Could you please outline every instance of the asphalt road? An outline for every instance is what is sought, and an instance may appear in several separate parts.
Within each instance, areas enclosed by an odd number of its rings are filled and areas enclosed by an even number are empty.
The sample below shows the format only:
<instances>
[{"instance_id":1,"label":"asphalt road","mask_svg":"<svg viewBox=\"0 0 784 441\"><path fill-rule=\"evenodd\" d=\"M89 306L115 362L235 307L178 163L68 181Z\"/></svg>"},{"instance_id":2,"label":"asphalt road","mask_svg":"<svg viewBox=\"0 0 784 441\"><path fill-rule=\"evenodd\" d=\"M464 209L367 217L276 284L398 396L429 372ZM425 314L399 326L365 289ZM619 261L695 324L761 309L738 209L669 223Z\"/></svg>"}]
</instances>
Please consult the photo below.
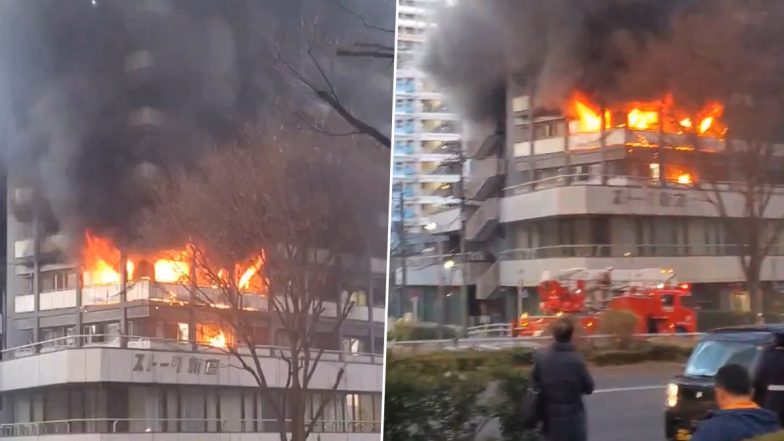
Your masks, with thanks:
<instances>
[{"instance_id":1,"label":"asphalt road","mask_svg":"<svg viewBox=\"0 0 784 441\"><path fill-rule=\"evenodd\" d=\"M596 393L586 399L589 422L589 441L598 441L664 441L663 415L665 395L665 387L671 378L682 370L682 365L654 363L629 366L592 368L592 373L596 382Z\"/></svg>"}]
</instances>

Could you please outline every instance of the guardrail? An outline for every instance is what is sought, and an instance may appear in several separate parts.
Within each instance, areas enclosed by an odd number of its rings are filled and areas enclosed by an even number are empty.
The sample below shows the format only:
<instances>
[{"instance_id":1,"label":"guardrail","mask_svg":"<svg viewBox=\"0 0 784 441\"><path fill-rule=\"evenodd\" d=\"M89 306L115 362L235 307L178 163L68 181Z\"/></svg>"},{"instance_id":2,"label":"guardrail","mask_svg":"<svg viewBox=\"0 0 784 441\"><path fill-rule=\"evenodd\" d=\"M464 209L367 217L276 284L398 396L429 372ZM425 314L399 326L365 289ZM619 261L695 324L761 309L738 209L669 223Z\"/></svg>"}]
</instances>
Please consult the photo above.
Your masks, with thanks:
<instances>
[{"instance_id":1,"label":"guardrail","mask_svg":"<svg viewBox=\"0 0 784 441\"><path fill-rule=\"evenodd\" d=\"M483 336L475 330L473 334L466 338L443 340L393 341L388 342L389 351L421 353L467 349L484 350L494 350L512 348L521 348L538 349L547 345L552 339L548 336L538 336L514 337L510 335L498 336ZM695 344L705 333L681 333L669 334L661 333L659 334L635 334L634 339L676 345ZM610 347L617 342L618 337L614 335L588 335L578 337L580 343L592 348ZM510 325L505 330L500 323L495 329L491 327L489 332L511 332Z\"/></svg>"},{"instance_id":2,"label":"guardrail","mask_svg":"<svg viewBox=\"0 0 784 441\"><path fill-rule=\"evenodd\" d=\"M643 188L661 189L661 182L657 179L641 176L583 173L565 174L552 176L532 181L511 185L504 188L507 195L515 195L553 188L579 186L597 186ZM666 188L674 190L685 190L733 192L740 191L743 187L743 183L733 181L715 182L703 182L681 183L676 180L668 180L666 182ZM776 195L784 195L784 186L773 186L772 193Z\"/></svg>"},{"instance_id":3,"label":"guardrail","mask_svg":"<svg viewBox=\"0 0 784 441\"><path fill-rule=\"evenodd\" d=\"M289 425L292 420L262 419L249 418L236 420L216 418L211 419L207 418L84 418L18 423L0 424L0 437L32 436L58 434L149 433L216 432L215 433L259 432L264 433L279 433L282 425ZM319 421L314 426L314 433L378 433L380 429L380 421L361 420L347 421L342 419L332 421Z\"/></svg>"}]
</instances>

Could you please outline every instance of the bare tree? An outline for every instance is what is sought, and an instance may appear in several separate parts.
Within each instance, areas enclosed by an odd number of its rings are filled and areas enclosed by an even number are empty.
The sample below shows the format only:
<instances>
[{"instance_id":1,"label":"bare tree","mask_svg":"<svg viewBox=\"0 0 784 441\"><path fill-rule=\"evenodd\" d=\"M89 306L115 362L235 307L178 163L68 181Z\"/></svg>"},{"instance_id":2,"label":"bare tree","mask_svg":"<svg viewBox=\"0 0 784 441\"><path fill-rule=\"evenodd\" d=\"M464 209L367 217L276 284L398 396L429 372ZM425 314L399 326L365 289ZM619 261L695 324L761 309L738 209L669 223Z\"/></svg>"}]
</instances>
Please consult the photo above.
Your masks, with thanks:
<instances>
[{"instance_id":1,"label":"bare tree","mask_svg":"<svg viewBox=\"0 0 784 441\"><path fill-rule=\"evenodd\" d=\"M717 0L705 3L703 12L678 17L667 39L644 50L631 50L629 69L616 84L605 83L611 100L622 101L631 96L656 97L670 92L678 108L696 113L687 116L696 123L689 137L696 151L690 155L698 172L696 187L702 199L712 206L731 244L726 249L737 256L751 299L753 311L758 314L764 309L760 278L763 263L773 251L781 235L781 212L773 212L772 201L777 191L780 157L776 152L780 138L781 115L784 108L784 93L780 79L784 73L784 65L777 46L768 43L780 40L783 31L775 18L784 11L784 5L756 0L742 4L729 0ZM721 120L727 131L713 130L708 135L715 139L711 141L695 133L698 110L711 102L719 102L725 107ZM715 153L705 152L707 142L717 143L724 148ZM686 115L675 115L674 124Z\"/></svg>"},{"instance_id":2,"label":"bare tree","mask_svg":"<svg viewBox=\"0 0 784 441\"><path fill-rule=\"evenodd\" d=\"M332 340L332 349L340 349L340 328L352 308L351 298L339 292L346 265L345 256L368 256L369 233L380 231L361 225L384 204L385 175L377 173L384 163L368 162L369 155L353 144L339 148L323 146L324 138L308 133L279 132L262 140L256 139L210 155L198 171L179 175L171 181L158 187L157 207L147 220L152 237L183 231L182 240L190 244L192 302L220 321L228 331L225 349L265 392L260 395L275 412L281 440L303 441L324 422L325 410L333 400L323 396L311 411L310 400L315 378L323 386L324 376L332 374L331 390L336 391L344 379L345 367L333 371L322 363L325 353L324 336ZM258 348L257 323L265 317L282 329L282 349L272 354ZM270 354L283 361L287 377L282 393L272 395ZM258 313L254 309L268 309L272 314Z\"/></svg>"},{"instance_id":3,"label":"bare tree","mask_svg":"<svg viewBox=\"0 0 784 441\"><path fill-rule=\"evenodd\" d=\"M390 88L380 93L360 95L357 91L357 84L362 83L364 88L375 71L391 73L394 56L394 28L374 23L363 14L353 9L340 0L324 4L327 9L324 13L337 17L342 26L343 38L336 38L323 20L314 20L313 24L302 28L304 43L301 53L290 54L281 51L278 44L268 38L267 42L283 72L306 89L311 95L334 111L339 119L329 119L316 118L298 109L295 113L306 128L322 134L341 137L358 135L369 137L385 148L391 148L391 138L384 127L391 109L391 83L392 75L388 75ZM373 112L383 118L375 118L357 109L357 102L371 100L378 103ZM389 10L389 15L385 21L394 23L394 7L384 6L374 8L382 11ZM351 70L350 79L340 72L342 68ZM392 0L384 0L389 4L393 4Z\"/></svg>"},{"instance_id":4,"label":"bare tree","mask_svg":"<svg viewBox=\"0 0 784 441\"><path fill-rule=\"evenodd\" d=\"M716 155L701 153L699 162L703 175L697 187L703 197L715 210L731 244L726 248L738 257L751 299L752 311L761 319L764 308L761 281L761 273L764 262L778 246L784 224L774 211L771 203L776 195L783 195L776 176L779 171L775 164L782 164L776 152L782 146L775 143L775 130L764 118L754 117L776 103L771 102L754 105L750 97L731 103L733 111L729 117L733 127L724 143L724 150ZM699 137L693 136L694 144L699 147L701 143Z\"/></svg>"}]
</instances>

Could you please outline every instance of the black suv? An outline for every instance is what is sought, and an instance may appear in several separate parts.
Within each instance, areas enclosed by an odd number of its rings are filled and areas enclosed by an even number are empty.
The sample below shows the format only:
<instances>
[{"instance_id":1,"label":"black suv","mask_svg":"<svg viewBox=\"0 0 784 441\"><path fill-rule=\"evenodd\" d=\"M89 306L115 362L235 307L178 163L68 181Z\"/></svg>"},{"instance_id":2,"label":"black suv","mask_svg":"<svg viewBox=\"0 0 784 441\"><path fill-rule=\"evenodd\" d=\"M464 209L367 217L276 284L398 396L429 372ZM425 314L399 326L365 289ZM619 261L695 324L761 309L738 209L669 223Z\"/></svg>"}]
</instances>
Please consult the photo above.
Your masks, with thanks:
<instances>
[{"instance_id":1,"label":"black suv","mask_svg":"<svg viewBox=\"0 0 784 441\"><path fill-rule=\"evenodd\" d=\"M775 324L725 328L717 329L705 335L693 350L683 374L673 379L667 388L665 419L665 431L668 441L686 441L690 439L697 422L710 411L715 409L713 386L713 377L719 368L727 364L739 364L746 367L752 375L756 372L762 354L771 349L776 334L784 334L784 324Z\"/></svg>"}]
</instances>

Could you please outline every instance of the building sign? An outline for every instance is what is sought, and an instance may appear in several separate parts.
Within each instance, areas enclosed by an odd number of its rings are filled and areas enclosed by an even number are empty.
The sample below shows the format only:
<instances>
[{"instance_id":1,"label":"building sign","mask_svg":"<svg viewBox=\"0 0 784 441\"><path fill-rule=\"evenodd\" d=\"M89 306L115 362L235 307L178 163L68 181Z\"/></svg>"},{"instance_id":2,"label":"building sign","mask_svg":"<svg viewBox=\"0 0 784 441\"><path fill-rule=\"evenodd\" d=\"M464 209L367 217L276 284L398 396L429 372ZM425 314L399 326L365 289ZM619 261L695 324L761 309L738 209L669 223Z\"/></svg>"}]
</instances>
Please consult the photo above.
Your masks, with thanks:
<instances>
[{"instance_id":1,"label":"building sign","mask_svg":"<svg viewBox=\"0 0 784 441\"><path fill-rule=\"evenodd\" d=\"M686 207L687 195L683 192L678 192L658 190L644 190L634 191L631 189L617 189L613 191L613 199L612 203L615 205L627 205L639 203L657 207Z\"/></svg>"},{"instance_id":2,"label":"building sign","mask_svg":"<svg viewBox=\"0 0 784 441\"><path fill-rule=\"evenodd\" d=\"M154 369L159 370L169 370L178 373L182 372L195 375L217 375L221 362L217 359L202 359L195 356L173 355L166 355L162 357L159 353L156 360L155 353L134 353L132 372L149 372Z\"/></svg>"}]
</instances>

